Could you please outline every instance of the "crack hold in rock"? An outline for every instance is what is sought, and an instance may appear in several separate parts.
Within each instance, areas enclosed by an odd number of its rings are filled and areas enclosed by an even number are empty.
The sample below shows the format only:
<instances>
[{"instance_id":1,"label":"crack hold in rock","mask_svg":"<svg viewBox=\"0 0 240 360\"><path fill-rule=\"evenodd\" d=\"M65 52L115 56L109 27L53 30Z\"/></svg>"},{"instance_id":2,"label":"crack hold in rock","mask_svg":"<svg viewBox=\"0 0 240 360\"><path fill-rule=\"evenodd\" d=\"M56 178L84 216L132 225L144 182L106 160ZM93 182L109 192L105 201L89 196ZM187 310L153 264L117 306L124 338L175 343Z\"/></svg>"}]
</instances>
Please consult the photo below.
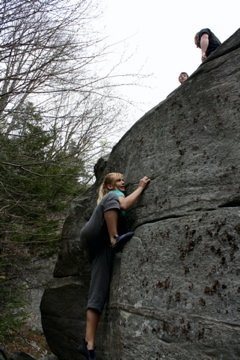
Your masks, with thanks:
<instances>
[{"instance_id":1,"label":"crack hold in rock","mask_svg":"<svg viewBox=\"0 0 240 360\"><path fill-rule=\"evenodd\" d=\"M227 207L225 208L234 207L240 207L240 198L236 198L219 205L219 208L222 208Z\"/></svg>"}]
</instances>

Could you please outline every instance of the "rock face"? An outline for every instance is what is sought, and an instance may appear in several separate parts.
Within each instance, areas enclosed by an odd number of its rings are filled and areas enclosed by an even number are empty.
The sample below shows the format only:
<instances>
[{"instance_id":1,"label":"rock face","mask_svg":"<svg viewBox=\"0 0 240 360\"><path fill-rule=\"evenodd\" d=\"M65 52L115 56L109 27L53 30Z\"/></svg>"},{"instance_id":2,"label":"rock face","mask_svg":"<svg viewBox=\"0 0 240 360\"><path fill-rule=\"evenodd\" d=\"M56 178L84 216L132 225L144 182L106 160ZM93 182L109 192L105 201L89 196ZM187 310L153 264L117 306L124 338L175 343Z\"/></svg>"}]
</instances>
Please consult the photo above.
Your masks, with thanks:
<instances>
[{"instance_id":1,"label":"rock face","mask_svg":"<svg viewBox=\"0 0 240 360\"><path fill-rule=\"evenodd\" d=\"M98 359L123 360L139 359L192 360L205 360L209 359L236 360L240 358L240 189L239 181L240 175L239 159L240 155L240 29L203 63L190 78L136 123L113 149L107 162L98 163L96 184L90 189L85 198L75 202L65 223L63 231L62 247L54 273L56 277L67 277L68 284L46 290L41 303L43 328L51 350L62 360L80 359L72 344L79 341L84 331L84 316L89 277L89 266L83 251L79 246L78 240L80 228L91 213L96 199L96 189L104 174L111 171L124 172L129 191L133 190L142 176L147 174L153 180L136 207L130 211L130 220L136 234L122 252L116 256L109 301L104 314L98 336Z\"/></svg>"}]
</instances>

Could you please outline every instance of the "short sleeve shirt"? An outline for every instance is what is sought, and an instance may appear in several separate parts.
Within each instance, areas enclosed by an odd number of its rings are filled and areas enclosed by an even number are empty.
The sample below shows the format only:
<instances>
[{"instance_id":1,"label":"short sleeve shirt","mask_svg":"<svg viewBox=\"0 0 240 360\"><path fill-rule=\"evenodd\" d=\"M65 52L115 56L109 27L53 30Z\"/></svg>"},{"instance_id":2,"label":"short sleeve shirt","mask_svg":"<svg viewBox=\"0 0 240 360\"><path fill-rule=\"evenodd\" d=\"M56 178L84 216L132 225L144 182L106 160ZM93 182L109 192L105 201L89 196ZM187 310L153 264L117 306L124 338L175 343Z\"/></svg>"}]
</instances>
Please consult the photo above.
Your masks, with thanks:
<instances>
[{"instance_id":1,"label":"short sleeve shirt","mask_svg":"<svg viewBox=\"0 0 240 360\"><path fill-rule=\"evenodd\" d=\"M210 29L206 28L201 30L198 33L199 40L197 44L198 47L200 47L200 40L203 34L208 34L209 38L209 44L206 53L207 58L215 49L221 45L221 43L220 41Z\"/></svg>"},{"instance_id":2,"label":"short sleeve shirt","mask_svg":"<svg viewBox=\"0 0 240 360\"><path fill-rule=\"evenodd\" d=\"M80 235L81 241L82 239L84 243L87 240L91 240L91 239L99 237L102 232L107 230L105 229L104 212L114 209L121 211L119 200L119 197L124 196L122 197L126 196L119 190L113 190L106 194L100 202L95 208L89 220L82 229Z\"/></svg>"},{"instance_id":3,"label":"short sleeve shirt","mask_svg":"<svg viewBox=\"0 0 240 360\"><path fill-rule=\"evenodd\" d=\"M106 194L103 198L99 204L99 205L101 204L103 211L104 212L111 209L116 209L116 208L120 210L119 196L120 197L125 197L124 193L117 189L115 189Z\"/></svg>"}]
</instances>

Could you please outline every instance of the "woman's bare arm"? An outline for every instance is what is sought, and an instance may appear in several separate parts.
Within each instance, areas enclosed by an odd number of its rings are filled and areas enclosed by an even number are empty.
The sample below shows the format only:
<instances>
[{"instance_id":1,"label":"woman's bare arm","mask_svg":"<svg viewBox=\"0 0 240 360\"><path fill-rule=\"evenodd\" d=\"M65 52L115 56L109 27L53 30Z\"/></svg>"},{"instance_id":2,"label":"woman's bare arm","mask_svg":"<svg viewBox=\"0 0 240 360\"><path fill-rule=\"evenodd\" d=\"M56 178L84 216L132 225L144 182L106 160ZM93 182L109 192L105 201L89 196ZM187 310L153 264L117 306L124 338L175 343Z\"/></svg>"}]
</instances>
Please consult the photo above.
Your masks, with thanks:
<instances>
[{"instance_id":1,"label":"woman's bare arm","mask_svg":"<svg viewBox=\"0 0 240 360\"><path fill-rule=\"evenodd\" d=\"M126 210L127 210L135 204L144 190L149 184L151 179L146 176L144 176L139 182L138 187L132 193L125 197L120 197L119 200L120 205L121 209Z\"/></svg>"}]
</instances>

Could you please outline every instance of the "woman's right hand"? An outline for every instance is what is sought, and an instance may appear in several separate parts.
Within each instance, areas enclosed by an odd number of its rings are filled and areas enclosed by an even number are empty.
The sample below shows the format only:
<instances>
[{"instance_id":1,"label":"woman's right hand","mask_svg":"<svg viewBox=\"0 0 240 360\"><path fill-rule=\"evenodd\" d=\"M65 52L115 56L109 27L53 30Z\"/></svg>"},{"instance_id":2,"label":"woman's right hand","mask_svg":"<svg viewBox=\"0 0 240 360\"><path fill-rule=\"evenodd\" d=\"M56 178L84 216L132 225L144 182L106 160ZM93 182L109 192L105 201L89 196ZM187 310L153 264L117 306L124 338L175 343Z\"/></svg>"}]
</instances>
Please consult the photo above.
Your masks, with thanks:
<instances>
[{"instance_id":1,"label":"woman's right hand","mask_svg":"<svg viewBox=\"0 0 240 360\"><path fill-rule=\"evenodd\" d=\"M144 189L149 185L150 181L151 181L149 177L145 176L139 181L139 185L138 186Z\"/></svg>"},{"instance_id":2,"label":"woman's right hand","mask_svg":"<svg viewBox=\"0 0 240 360\"><path fill-rule=\"evenodd\" d=\"M150 182L150 178L146 176L144 176L139 182L138 186L132 193L125 197L119 197L119 201L121 209L126 210L127 210L132 206L134 205L141 195L144 190L148 186Z\"/></svg>"}]
</instances>

